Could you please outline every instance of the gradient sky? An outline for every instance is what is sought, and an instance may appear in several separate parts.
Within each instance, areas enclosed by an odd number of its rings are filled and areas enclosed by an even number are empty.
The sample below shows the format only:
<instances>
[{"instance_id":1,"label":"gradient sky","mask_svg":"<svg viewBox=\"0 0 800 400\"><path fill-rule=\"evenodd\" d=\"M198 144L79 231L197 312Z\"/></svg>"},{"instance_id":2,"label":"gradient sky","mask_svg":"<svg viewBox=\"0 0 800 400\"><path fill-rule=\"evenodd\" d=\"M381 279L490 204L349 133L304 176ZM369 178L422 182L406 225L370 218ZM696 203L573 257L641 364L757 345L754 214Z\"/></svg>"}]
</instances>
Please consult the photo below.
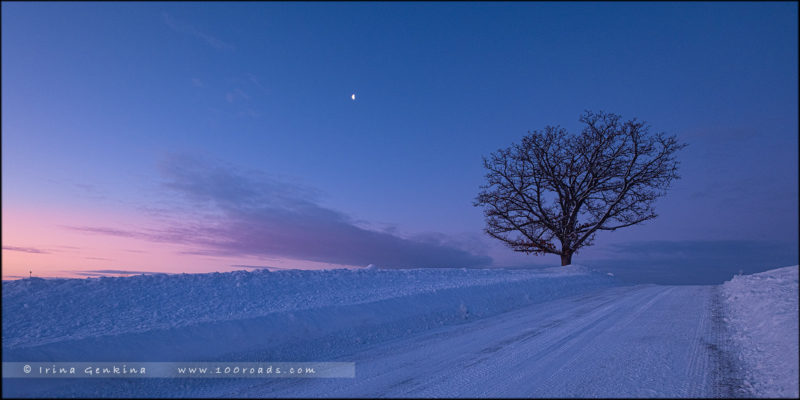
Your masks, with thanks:
<instances>
[{"instance_id":1,"label":"gradient sky","mask_svg":"<svg viewBox=\"0 0 800 400\"><path fill-rule=\"evenodd\" d=\"M798 219L798 32L796 3L256 3L3 3L2 11L2 278L28 276L93 276L147 271L202 272L249 268L324 268L373 264L391 267L558 265L558 256L527 256L511 252L484 235L481 210L471 205L483 180L481 157L521 139L528 131L558 124L577 133L582 110L602 110L641 120L690 144L680 155L682 179L655 205L660 217L643 225L598 235L596 245L578 253L572 262L607 269L629 280L668 283L713 283L740 271L753 272L797 263Z\"/></svg>"}]
</instances>

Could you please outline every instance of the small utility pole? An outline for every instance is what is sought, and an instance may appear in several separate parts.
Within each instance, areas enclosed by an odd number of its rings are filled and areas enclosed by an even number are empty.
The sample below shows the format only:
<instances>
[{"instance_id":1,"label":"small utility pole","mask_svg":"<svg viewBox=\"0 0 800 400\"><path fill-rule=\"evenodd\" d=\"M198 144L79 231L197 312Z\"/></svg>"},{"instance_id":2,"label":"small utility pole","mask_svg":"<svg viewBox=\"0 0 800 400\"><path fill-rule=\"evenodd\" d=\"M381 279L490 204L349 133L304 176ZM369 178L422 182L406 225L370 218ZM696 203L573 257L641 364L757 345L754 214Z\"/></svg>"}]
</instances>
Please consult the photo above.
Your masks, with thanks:
<instances>
[{"instance_id":1,"label":"small utility pole","mask_svg":"<svg viewBox=\"0 0 800 400\"><path fill-rule=\"evenodd\" d=\"M32 278L32 270L29 270L29 278Z\"/></svg>"}]
</instances>

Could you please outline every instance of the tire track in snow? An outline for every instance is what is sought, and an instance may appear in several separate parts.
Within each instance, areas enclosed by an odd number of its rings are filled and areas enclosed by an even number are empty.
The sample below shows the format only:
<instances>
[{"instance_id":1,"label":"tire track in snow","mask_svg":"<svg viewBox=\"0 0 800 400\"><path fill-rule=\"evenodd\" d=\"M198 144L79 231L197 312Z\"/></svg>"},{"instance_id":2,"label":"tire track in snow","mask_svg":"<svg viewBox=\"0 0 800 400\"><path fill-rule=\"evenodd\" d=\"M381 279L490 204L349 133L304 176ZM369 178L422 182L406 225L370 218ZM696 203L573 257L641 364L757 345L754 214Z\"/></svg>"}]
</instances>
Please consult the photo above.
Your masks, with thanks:
<instances>
[{"instance_id":1,"label":"tire track in snow","mask_svg":"<svg viewBox=\"0 0 800 400\"><path fill-rule=\"evenodd\" d=\"M712 382L713 396L724 398L753 397L752 389L747 382L745 370L741 363L734 355L733 346L725 319L725 309L720 286L714 288L710 301L710 316L713 334L710 340L704 344L712 354Z\"/></svg>"},{"instance_id":2,"label":"tire track in snow","mask_svg":"<svg viewBox=\"0 0 800 400\"><path fill-rule=\"evenodd\" d=\"M716 353L706 343L714 341L711 322L712 286L666 286L642 285L607 289L590 294L552 301L457 326L447 327L393 342L390 347L376 348L338 360L357 362L357 377L353 380L306 380L302 382L274 382L243 387L226 394L242 397L504 397L710 397L723 394L712 387ZM720 369L720 377L727 373Z\"/></svg>"},{"instance_id":3,"label":"tire track in snow","mask_svg":"<svg viewBox=\"0 0 800 400\"><path fill-rule=\"evenodd\" d=\"M709 324L711 301L712 295L707 295L698 299L702 305L698 323L691 342L691 346L690 357L686 366L687 376L699 378L686 380L685 394L693 396L708 395L714 392L709 390L710 379L709 367L713 357L705 346L705 339L710 329Z\"/></svg>"}]
</instances>

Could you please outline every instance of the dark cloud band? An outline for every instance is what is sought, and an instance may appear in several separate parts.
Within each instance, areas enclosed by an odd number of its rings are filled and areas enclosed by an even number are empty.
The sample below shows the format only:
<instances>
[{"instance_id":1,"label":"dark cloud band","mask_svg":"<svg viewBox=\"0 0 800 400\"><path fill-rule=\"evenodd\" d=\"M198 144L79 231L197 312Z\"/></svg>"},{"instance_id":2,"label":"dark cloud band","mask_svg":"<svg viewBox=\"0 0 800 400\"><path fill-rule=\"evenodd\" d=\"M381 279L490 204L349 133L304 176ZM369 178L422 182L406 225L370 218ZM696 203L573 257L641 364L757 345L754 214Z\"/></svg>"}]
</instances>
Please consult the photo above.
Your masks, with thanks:
<instances>
[{"instance_id":1,"label":"dark cloud band","mask_svg":"<svg viewBox=\"0 0 800 400\"><path fill-rule=\"evenodd\" d=\"M372 231L359 227L346 214L320 206L316 201L317 193L312 189L277 181L258 173L244 173L218 163L187 157L173 156L164 160L159 166L167 187L182 196L184 200L199 208L215 210L211 215L187 215L182 220L193 222L176 223L167 228L137 232L101 227L70 227L75 229L94 233L192 245L197 248L196 252L208 255L240 256L247 255L266 255L346 265L360 265L375 264L387 267L470 267L490 265L492 259L445 243L440 240L403 238L387 232Z\"/></svg>"}]
</instances>

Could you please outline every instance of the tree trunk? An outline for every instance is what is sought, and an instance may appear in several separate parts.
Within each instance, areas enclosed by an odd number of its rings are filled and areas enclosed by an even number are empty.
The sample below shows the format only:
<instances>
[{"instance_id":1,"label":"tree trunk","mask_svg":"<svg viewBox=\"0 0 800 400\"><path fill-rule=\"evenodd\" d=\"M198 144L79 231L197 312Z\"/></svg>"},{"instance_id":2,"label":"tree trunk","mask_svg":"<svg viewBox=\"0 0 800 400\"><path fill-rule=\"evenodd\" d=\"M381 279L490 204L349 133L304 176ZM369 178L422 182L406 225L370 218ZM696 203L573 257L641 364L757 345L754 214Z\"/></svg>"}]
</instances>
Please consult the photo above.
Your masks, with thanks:
<instances>
[{"instance_id":1,"label":"tree trunk","mask_svg":"<svg viewBox=\"0 0 800 400\"><path fill-rule=\"evenodd\" d=\"M565 251L561 256L561 260L562 266L566 266L571 264L572 252L569 252Z\"/></svg>"}]
</instances>

